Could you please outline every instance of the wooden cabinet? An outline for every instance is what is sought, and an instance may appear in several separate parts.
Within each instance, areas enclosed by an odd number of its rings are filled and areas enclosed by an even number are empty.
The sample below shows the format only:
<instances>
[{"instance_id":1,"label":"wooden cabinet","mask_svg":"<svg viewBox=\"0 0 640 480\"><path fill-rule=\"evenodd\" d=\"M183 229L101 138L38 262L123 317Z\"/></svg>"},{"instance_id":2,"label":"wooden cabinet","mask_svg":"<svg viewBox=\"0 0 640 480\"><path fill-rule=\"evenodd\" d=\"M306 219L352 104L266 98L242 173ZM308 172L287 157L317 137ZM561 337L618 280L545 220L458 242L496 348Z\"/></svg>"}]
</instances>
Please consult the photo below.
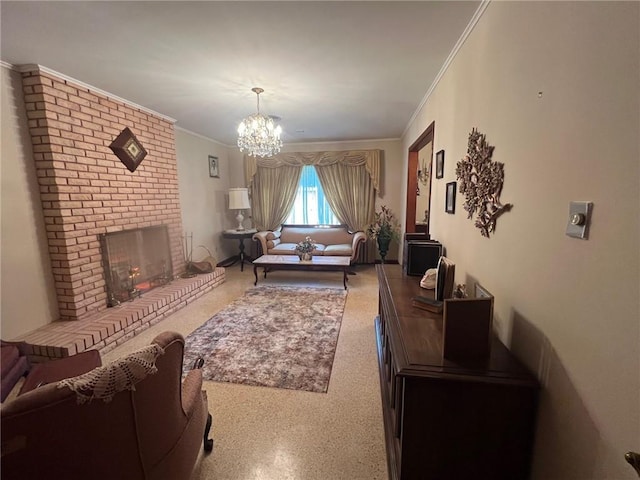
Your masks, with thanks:
<instances>
[{"instance_id":1,"label":"wooden cabinet","mask_svg":"<svg viewBox=\"0 0 640 480\"><path fill-rule=\"evenodd\" d=\"M379 283L379 316L375 319L383 412L390 480L528 479L537 400L538 383L497 338L492 339L490 356L485 360L460 363L444 359L442 353L442 316L412 307L411 297L429 292L419 287L419 278L407 276L399 265L376 265Z\"/></svg>"}]
</instances>

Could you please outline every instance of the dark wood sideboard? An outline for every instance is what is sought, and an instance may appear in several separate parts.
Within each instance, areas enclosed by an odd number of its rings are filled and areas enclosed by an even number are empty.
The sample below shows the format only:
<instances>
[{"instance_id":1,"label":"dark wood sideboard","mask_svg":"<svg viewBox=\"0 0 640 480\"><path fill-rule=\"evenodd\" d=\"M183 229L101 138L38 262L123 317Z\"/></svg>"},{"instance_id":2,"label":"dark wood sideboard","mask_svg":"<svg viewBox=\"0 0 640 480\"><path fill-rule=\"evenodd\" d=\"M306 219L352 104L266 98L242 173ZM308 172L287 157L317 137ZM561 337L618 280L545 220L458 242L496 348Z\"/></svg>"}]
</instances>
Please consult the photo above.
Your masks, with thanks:
<instances>
[{"instance_id":1,"label":"dark wood sideboard","mask_svg":"<svg viewBox=\"0 0 640 480\"><path fill-rule=\"evenodd\" d=\"M489 357L483 360L455 362L443 358L442 315L422 310L412 306L411 298L416 295L428 295L429 291L419 288L419 278L405 275L399 265L382 264L376 266L379 283L379 315L375 320L384 423L390 480L527 479L529 472L539 385L537 381L494 335Z\"/></svg>"}]
</instances>

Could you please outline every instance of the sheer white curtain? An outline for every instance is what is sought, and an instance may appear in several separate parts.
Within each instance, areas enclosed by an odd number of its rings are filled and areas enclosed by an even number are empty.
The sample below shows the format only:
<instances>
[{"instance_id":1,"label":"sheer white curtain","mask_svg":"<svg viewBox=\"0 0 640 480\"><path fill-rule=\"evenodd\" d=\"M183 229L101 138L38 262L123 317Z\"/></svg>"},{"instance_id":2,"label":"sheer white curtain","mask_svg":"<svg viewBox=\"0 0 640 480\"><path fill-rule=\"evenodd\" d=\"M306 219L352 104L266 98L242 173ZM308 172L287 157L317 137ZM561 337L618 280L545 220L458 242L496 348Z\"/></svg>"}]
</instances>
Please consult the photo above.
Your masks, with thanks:
<instances>
[{"instance_id":1,"label":"sheer white curtain","mask_svg":"<svg viewBox=\"0 0 640 480\"><path fill-rule=\"evenodd\" d=\"M286 224L329 225L338 225L342 223L335 214L327 197L315 167L313 166L305 165L302 170L295 201L285 221Z\"/></svg>"}]
</instances>

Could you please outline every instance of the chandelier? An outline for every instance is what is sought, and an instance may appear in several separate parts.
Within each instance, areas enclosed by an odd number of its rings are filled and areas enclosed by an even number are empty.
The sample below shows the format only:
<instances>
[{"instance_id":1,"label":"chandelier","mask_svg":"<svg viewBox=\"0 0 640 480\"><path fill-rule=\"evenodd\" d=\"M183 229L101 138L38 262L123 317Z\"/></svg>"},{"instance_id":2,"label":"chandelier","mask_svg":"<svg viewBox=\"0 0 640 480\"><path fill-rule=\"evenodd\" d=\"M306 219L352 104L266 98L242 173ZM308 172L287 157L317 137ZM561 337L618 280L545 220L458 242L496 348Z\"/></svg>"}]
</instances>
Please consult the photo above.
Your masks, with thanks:
<instances>
[{"instance_id":1,"label":"chandelier","mask_svg":"<svg viewBox=\"0 0 640 480\"><path fill-rule=\"evenodd\" d=\"M249 116L242 120L238 128L238 139L237 144L242 153L245 149L249 156L269 157L277 154L280 150L283 144L280 138L282 130L280 126L275 124L273 118L260 113L259 95L265 91L262 88L256 87L251 90L257 94L257 113Z\"/></svg>"}]
</instances>

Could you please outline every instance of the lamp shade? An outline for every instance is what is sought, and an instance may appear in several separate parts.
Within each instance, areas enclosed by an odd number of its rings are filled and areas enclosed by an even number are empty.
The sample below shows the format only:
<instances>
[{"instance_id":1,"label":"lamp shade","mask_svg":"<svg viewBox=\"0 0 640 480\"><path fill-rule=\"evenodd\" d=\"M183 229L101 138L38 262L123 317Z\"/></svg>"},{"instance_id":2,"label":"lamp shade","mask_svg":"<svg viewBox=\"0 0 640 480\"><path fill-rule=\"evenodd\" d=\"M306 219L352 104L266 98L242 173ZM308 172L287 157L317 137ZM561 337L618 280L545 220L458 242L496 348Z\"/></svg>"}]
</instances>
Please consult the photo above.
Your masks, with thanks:
<instances>
[{"instance_id":1,"label":"lamp shade","mask_svg":"<svg viewBox=\"0 0 640 480\"><path fill-rule=\"evenodd\" d=\"M248 188L230 188L229 191L229 210L242 210L250 208L248 193Z\"/></svg>"}]
</instances>

